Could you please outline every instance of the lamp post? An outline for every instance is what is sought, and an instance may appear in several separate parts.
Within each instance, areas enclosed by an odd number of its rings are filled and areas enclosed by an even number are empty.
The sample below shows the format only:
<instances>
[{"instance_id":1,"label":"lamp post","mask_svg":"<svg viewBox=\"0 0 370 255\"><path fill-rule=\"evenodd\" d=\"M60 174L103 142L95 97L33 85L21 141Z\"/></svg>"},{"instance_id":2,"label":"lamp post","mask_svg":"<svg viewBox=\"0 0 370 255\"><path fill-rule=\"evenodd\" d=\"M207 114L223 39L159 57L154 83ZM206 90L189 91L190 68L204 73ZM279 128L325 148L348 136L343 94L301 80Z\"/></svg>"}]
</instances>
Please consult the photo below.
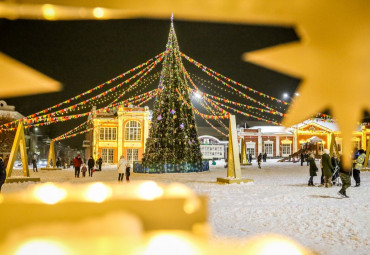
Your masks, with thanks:
<instances>
[{"instance_id":1,"label":"lamp post","mask_svg":"<svg viewBox=\"0 0 370 255\"><path fill-rule=\"evenodd\" d=\"M297 125L294 125L293 127L294 131L293 142L293 148L294 154L297 150L298 152L298 136L297 132L298 128ZM290 99L291 102L294 102L295 99L288 94L290 93L284 92L283 95L283 99L288 100L286 99ZM294 95L296 97L300 95L298 92L295 92Z\"/></svg>"}]
</instances>

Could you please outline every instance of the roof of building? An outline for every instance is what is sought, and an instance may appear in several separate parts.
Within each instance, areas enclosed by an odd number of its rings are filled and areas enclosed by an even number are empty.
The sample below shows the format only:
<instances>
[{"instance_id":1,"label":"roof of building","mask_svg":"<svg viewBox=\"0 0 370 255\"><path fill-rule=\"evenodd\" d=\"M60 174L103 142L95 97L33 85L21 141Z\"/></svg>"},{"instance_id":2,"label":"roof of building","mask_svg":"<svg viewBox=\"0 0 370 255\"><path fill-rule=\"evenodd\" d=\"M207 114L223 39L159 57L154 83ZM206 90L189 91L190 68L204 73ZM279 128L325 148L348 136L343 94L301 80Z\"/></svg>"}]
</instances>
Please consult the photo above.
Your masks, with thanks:
<instances>
[{"instance_id":1,"label":"roof of building","mask_svg":"<svg viewBox=\"0 0 370 255\"><path fill-rule=\"evenodd\" d=\"M15 106L13 106L7 105L7 104L4 100L0 100L0 116L8 116L14 119L20 119L25 117L20 113L17 111L15 111Z\"/></svg>"}]
</instances>

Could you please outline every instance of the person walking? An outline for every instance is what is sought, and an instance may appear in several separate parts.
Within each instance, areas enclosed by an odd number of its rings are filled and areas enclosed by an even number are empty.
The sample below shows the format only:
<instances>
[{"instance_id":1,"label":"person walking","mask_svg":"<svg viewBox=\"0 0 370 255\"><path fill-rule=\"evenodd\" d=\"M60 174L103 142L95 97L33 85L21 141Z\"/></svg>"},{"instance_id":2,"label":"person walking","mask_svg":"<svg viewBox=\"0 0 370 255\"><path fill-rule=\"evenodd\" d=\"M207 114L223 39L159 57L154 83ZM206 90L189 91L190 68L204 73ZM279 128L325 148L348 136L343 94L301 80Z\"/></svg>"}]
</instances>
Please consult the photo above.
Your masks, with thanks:
<instances>
[{"instance_id":1,"label":"person walking","mask_svg":"<svg viewBox=\"0 0 370 255\"><path fill-rule=\"evenodd\" d=\"M89 176L92 177L95 164L95 161L91 155L88 161L88 168Z\"/></svg>"},{"instance_id":2,"label":"person walking","mask_svg":"<svg viewBox=\"0 0 370 255\"><path fill-rule=\"evenodd\" d=\"M304 158L304 152L302 151L300 155L301 165L302 166L303 166Z\"/></svg>"},{"instance_id":3,"label":"person walking","mask_svg":"<svg viewBox=\"0 0 370 255\"><path fill-rule=\"evenodd\" d=\"M257 158L258 168L261 168L262 154L263 153L260 153Z\"/></svg>"},{"instance_id":4,"label":"person walking","mask_svg":"<svg viewBox=\"0 0 370 255\"><path fill-rule=\"evenodd\" d=\"M80 172L80 168L82 164L82 160L80 156L80 154L78 154L73 161L73 164L75 168L75 178L79 178Z\"/></svg>"},{"instance_id":5,"label":"person walking","mask_svg":"<svg viewBox=\"0 0 370 255\"><path fill-rule=\"evenodd\" d=\"M37 161L35 157L32 159L33 171L34 172L38 172L37 167Z\"/></svg>"},{"instance_id":6,"label":"person walking","mask_svg":"<svg viewBox=\"0 0 370 255\"><path fill-rule=\"evenodd\" d=\"M359 155L355 161L354 160L355 165L353 171L353 177L356 183L355 187L359 187L360 185L360 173L364 163L366 155L364 150L362 149L361 148L358 152Z\"/></svg>"},{"instance_id":7,"label":"person walking","mask_svg":"<svg viewBox=\"0 0 370 255\"><path fill-rule=\"evenodd\" d=\"M263 155L263 162L266 162L267 160L267 155L266 151Z\"/></svg>"},{"instance_id":8,"label":"person walking","mask_svg":"<svg viewBox=\"0 0 370 255\"><path fill-rule=\"evenodd\" d=\"M101 156L100 155L97 161L97 163L99 171L102 171L102 165L103 161Z\"/></svg>"},{"instance_id":9,"label":"person walking","mask_svg":"<svg viewBox=\"0 0 370 255\"><path fill-rule=\"evenodd\" d=\"M2 159L2 157L0 157L0 192L1 194L1 189L3 184L5 183L6 177L6 168Z\"/></svg>"},{"instance_id":10,"label":"person walking","mask_svg":"<svg viewBox=\"0 0 370 255\"><path fill-rule=\"evenodd\" d=\"M342 187L339 191L338 194L342 197L349 198L346 193L347 188L351 186L351 169L344 169L343 164L343 155L340 159L339 164L339 168L338 173L339 171L339 177L341 178L342 182Z\"/></svg>"},{"instance_id":11,"label":"person walking","mask_svg":"<svg viewBox=\"0 0 370 255\"><path fill-rule=\"evenodd\" d=\"M82 166L81 170L82 174L82 177L85 177L86 175L87 168L85 162Z\"/></svg>"},{"instance_id":12,"label":"person walking","mask_svg":"<svg viewBox=\"0 0 370 255\"><path fill-rule=\"evenodd\" d=\"M132 165L128 164L126 166L126 182L129 183L130 182L130 178L129 180L130 176L130 172L131 166Z\"/></svg>"},{"instance_id":13,"label":"person walking","mask_svg":"<svg viewBox=\"0 0 370 255\"><path fill-rule=\"evenodd\" d=\"M249 157L249 163L252 163L252 154L250 152Z\"/></svg>"},{"instance_id":14,"label":"person walking","mask_svg":"<svg viewBox=\"0 0 370 255\"><path fill-rule=\"evenodd\" d=\"M118 175L118 181L121 182L122 182L124 175L124 173L126 169L127 163L123 155L122 154L118 163L117 169Z\"/></svg>"},{"instance_id":15,"label":"person walking","mask_svg":"<svg viewBox=\"0 0 370 255\"><path fill-rule=\"evenodd\" d=\"M317 174L318 169L315 162L315 158L313 154L310 154L307 160L309 163L310 168L309 166L309 168L310 178L308 182L308 186L314 186L313 181L313 177L318 175Z\"/></svg>"},{"instance_id":16,"label":"person walking","mask_svg":"<svg viewBox=\"0 0 370 255\"><path fill-rule=\"evenodd\" d=\"M334 169L334 171L332 179L333 185L337 184L336 183L336 179L337 179L339 175L339 170L338 172L339 166L339 161L336 154L334 152L332 159L331 157L331 162Z\"/></svg>"},{"instance_id":17,"label":"person walking","mask_svg":"<svg viewBox=\"0 0 370 255\"><path fill-rule=\"evenodd\" d=\"M325 187L327 187L332 186L331 181L333 175L334 169L331 163L331 161L328 149L324 149L322 157L322 163L323 169L324 181Z\"/></svg>"}]
</instances>

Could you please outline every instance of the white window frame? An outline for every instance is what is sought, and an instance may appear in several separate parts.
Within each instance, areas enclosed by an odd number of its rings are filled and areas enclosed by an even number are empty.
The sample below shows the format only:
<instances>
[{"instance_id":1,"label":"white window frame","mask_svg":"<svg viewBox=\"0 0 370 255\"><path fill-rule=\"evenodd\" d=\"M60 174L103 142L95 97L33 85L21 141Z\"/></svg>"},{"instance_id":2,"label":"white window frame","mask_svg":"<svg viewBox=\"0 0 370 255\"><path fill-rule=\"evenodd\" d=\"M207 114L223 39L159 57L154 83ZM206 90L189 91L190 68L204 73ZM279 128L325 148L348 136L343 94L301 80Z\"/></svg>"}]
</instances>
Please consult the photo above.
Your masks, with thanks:
<instances>
[{"instance_id":1,"label":"white window frame","mask_svg":"<svg viewBox=\"0 0 370 255\"><path fill-rule=\"evenodd\" d=\"M264 144L264 153L265 151L268 157L273 157L274 147L273 149L274 145L273 147L274 143L271 141L265 141ZM271 149L271 153L270 154L270 150L269 149ZM266 149L268 147L270 148L268 149Z\"/></svg>"},{"instance_id":2,"label":"white window frame","mask_svg":"<svg viewBox=\"0 0 370 255\"><path fill-rule=\"evenodd\" d=\"M110 148L102 148L102 157L103 163L113 164L114 158L114 149Z\"/></svg>"},{"instance_id":3,"label":"white window frame","mask_svg":"<svg viewBox=\"0 0 370 255\"><path fill-rule=\"evenodd\" d=\"M282 144L282 157L286 157L290 155L291 155L291 145L293 144L287 143L286 144Z\"/></svg>"},{"instance_id":4,"label":"white window frame","mask_svg":"<svg viewBox=\"0 0 370 255\"><path fill-rule=\"evenodd\" d=\"M141 124L139 121L131 120L132 121L128 121L125 125L125 141L141 141L142 137L142 131Z\"/></svg>"},{"instance_id":5,"label":"white window frame","mask_svg":"<svg viewBox=\"0 0 370 255\"><path fill-rule=\"evenodd\" d=\"M102 141L116 141L117 139L117 128L115 127L101 127L99 130L99 139Z\"/></svg>"},{"instance_id":6,"label":"white window frame","mask_svg":"<svg viewBox=\"0 0 370 255\"><path fill-rule=\"evenodd\" d=\"M138 153L139 155L138 149L127 149L127 161L131 163L133 163L133 161L138 161Z\"/></svg>"},{"instance_id":7,"label":"white window frame","mask_svg":"<svg viewBox=\"0 0 370 255\"><path fill-rule=\"evenodd\" d=\"M252 158L255 158L256 149L255 146L255 142L248 142L247 141L246 146L247 155L251 153L252 151Z\"/></svg>"}]
</instances>

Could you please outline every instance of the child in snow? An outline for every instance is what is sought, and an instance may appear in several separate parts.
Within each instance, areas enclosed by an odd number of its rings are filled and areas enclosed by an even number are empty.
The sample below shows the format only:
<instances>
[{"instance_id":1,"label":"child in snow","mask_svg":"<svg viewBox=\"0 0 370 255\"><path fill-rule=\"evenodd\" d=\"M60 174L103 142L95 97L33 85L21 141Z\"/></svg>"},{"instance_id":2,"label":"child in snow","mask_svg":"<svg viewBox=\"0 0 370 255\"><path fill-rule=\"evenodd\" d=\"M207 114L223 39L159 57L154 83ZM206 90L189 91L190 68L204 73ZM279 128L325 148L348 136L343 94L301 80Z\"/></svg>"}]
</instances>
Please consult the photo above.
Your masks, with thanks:
<instances>
[{"instance_id":1,"label":"child in snow","mask_svg":"<svg viewBox=\"0 0 370 255\"><path fill-rule=\"evenodd\" d=\"M126 167L126 182L130 182L129 177L130 179L130 167L131 169L130 164L127 164Z\"/></svg>"},{"instance_id":2,"label":"child in snow","mask_svg":"<svg viewBox=\"0 0 370 255\"><path fill-rule=\"evenodd\" d=\"M318 175L315 173L319 170L318 169L315 163L315 157L313 153L310 153L308 159L307 159L309 163L309 166L310 178L308 182L308 186L314 186L313 181L313 177Z\"/></svg>"},{"instance_id":3,"label":"child in snow","mask_svg":"<svg viewBox=\"0 0 370 255\"><path fill-rule=\"evenodd\" d=\"M87 169L86 164L84 163L81 169L82 175L84 177L85 177Z\"/></svg>"}]
</instances>

